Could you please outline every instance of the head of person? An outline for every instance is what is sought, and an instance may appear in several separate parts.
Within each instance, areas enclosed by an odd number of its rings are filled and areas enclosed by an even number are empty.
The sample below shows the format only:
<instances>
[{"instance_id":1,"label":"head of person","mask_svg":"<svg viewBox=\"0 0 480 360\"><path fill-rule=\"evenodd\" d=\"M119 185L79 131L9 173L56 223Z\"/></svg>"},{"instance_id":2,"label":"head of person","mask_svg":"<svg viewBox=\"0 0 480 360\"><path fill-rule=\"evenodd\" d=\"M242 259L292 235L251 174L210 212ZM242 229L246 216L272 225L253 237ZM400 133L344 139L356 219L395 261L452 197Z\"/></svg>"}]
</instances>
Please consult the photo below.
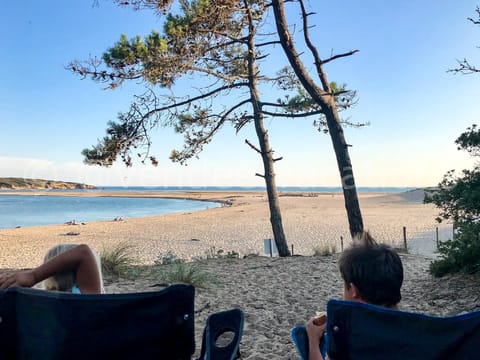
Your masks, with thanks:
<instances>
[{"instance_id":1,"label":"head of person","mask_svg":"<svg viewBox=\"0 0 480 360\"><path fill-rule=\"evenodd\" d=\"M403 266L400 258L396 252L389 246L382 244L377 244L375 240L366 232L360 238L355 241L353 246L343 251L339 259L339 268L344 284L344 298L347 300L356 300L387 307L394 307L401 301L401 288L403 281Z\"/></svg>"},{"instance_id":2,"label":"head of person","mask_svg":"<svg viewBox=\"0 0 480 360\"><path fill-rule=\"evenodd\" d=\"M64 271L57 274L44 280L43 283L45 290L56 291L71 292L74 285L76 285L76 276L75 271ZM62 253L78 246L77 244L58 244L48 250L44 257L44 263L45 263ZM102 293L104 292L102 275L101 270L101 263L100 258L96 252L93 253L95 257L100 277Z\"/></svg>"}]
</instances>

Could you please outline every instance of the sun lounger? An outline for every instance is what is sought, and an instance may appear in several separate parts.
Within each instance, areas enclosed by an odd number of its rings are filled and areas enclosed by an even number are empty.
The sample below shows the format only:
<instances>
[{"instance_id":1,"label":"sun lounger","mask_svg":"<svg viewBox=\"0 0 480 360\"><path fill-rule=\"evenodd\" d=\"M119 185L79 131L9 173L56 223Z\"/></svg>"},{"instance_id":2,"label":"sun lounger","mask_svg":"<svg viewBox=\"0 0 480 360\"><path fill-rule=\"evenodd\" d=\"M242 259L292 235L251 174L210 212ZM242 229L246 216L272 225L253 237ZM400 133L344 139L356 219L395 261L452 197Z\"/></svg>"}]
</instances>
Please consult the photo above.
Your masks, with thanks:
<instances>
[{"instance_id":1,"label":"sun lounger","mask_svg":"<svg viewBox=\"0 0 480 360\"><path fill-rule=\"evenodd\" d=\"M479 358L480 330L480 311L449 317L437 317L388 309L381 307L357 302L330 300L327 306L327 345L330 360L357 359L381 360L386 359L419 359L423 360L444 359L467 360ZM297 327L292 330L292 337L302 359L308 359L308 344L304 327Z\"/></svg>"},{"instance_id":2,"label":"sun lounger","mask_svg":"<svg viewBox=\"0 0 480 360\"><path fill-rule=\"evenodd\" d=\"M16 288L0 291L0 359L28 359L43 360L65 359L69 360L82 359L92 360L101 359L190 359L195 351L194 322L194 287L187 285L173 285L161 291L125 294L79 295L22 288ZM242 329L236 329L240 334Z\"/></svg>"}]
</instances>

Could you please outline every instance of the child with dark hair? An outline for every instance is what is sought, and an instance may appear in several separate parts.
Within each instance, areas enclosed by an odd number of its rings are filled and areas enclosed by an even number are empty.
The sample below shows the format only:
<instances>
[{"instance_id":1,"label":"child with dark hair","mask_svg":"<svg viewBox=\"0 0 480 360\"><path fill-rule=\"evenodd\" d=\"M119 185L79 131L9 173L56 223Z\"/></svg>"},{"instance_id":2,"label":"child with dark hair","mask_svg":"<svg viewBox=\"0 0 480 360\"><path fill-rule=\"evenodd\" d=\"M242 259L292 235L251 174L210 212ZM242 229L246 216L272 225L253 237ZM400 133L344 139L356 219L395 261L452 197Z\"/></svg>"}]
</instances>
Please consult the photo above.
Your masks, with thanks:
<instances>
[{"instance_id":1,"label":"child with dark hair","mask_svg":"<svg viewBox=\"0 0 480 360\"><path fill-rule=\"evenodd\" d=\"M345 250L341 255L338 262L339 268L344 284L344 300L363 302L390 308L396 308L401 299L401 288L403 281L403 266L400 258L396 252L390 247L386 245L376 243L369 233L364 233L361 238L357 240L353 246ZM309 344L309 360L324 360L320 350L320 340L326 329L326 323L319 325L315 325L313 317L308 321L306 326Z\"/></svg>"}]
</instances>

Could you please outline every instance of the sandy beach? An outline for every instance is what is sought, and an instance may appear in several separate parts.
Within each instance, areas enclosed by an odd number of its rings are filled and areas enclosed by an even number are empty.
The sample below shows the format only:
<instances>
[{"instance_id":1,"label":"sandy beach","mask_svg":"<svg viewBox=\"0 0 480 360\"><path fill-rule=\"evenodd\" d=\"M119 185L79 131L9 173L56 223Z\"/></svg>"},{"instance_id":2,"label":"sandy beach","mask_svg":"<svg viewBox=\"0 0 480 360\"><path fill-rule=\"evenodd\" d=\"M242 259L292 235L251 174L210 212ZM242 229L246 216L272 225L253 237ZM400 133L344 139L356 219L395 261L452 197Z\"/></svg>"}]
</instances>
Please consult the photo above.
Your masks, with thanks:
<instances>
[{"instance_id":1,"label":"sandy beach","mask_svg":"<svg viewBox=\"0 0 480 360\"><path fill-rule=\"evenodd\" d=\"M13 268L28 268L41 263L43 254L49 247L59 243L86 243L99 251L106 245L127 241L133 244L140 264L150 265L169 252L183 259L204 258L211 249L239 252L241 259L216 259L198 261L199 267L217 278L217 284L204 289L197 289L196 302L196 329L197 349L200 349L202 330L207 316L214 312L239 307L246 313L245 329L241 345L242 359L298 359L290 338L290 329L325 307L327 299L342 297L342 284L337 269L337 260L341 247L340 237L344 238L344 246L348 246L349 236L342 194L283 194L280 198L284 226L289 246L293 246L295 256L289 258L267 257L264 252L263 240L271 237L267 199L265 192L190 192L167 194L174 197L220 201L230 205L200 211L118 221L90 222L83 225L58 225L0 230L0 269ZM441 279L432 278L428 271L429 262L435 255L435 234L437 210L431 205L424 205L421 190L398 194L359 194L365 226L377 240L398 247L403 246L403 227L406 226L409 253L401 255L406 270L401 309L437 315L451 315L480 308L480 275L449 276ZM156 290L157 279L145 276L135 279L106 279L106 291L112 293ZM313 256L315 246L332 245L338 253L332 256ZM439 232L447 238L450 230L444 225ZM66 235L72 232L79 235Z\"/></svg>"},{"instance_id":2,"label":"sandy beach","mask_svg":"<svg viewBox=\"0 0 480 360\"><path fill-rule=\"evenodd\" d=\"M102 196L145 196L218 201L229 205L200 211L122 220L82 223L77 219L77 225L60 224L48 226L7 229L0 230L0 246L2 253L0 268L15 268L30 267L41 262L44 250L58 243L86 243L99 251L105 245L126 241L135 245L139 260L143 264L150 264L163 255L170 252L183 259L202 257L213 248L237 252L242 256L251 254L264 255L264 239L272 238L267 199L265 192L177 192L168 194L134 193L102 193ZM282 193L280 199L284 227L289 247L293 246L293 253L299 255L313 255L315 247L329 245L340 251L342 236L346 247L350 237L342 193ZM422 204L423 191L412 191L398 194L383 194L363 193L359 194L365 227L380 241L396 246L403 246L403 228L405 225L408 241L428 233L433 234L437 225L435 221L438 211L431 205ZM71 196L95 196L95 193L67 193ZM419 245L414 241L412 245L415 251L421 254L423 249L416 249ZM17 256L20 248L22 256Z\"/></svg>"}]
</instances>

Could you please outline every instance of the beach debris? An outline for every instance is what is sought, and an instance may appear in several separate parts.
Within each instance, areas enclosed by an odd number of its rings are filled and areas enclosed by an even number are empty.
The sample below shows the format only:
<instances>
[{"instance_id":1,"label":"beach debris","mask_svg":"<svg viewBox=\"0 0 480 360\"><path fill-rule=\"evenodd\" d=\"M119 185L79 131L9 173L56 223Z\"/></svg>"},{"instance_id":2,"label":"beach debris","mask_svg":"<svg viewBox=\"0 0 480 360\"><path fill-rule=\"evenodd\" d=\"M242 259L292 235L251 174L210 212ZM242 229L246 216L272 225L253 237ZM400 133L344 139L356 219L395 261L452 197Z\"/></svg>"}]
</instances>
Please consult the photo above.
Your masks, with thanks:
<instances>
[{"instance_id":1,"label":"beach debris","mask_svg":"<svg viewBox=\"0 0 480 360\"><path fill-rule=\"evenodd\" d=\"M69 236L76 236L80 234L79 232L75 232L71 231L72 232L68 232L64 235Z\"/></svg>"},{"instance_id":2,"label":"beach debris","mask_svg":"<svg viewBox=\"0 0 480 360\"><path fill-rule=\"evenodd\" d=\"M190 241L197 241L197 242L202 240L195 238L191 238Z\"/></svg>"},{"instance_id":3,"label":"beach debris","mask_svg":"<svg viewBox=\"0 0 480 360\"><path fill-rule=\"evenodd\" d=\"M75 220L76 219L73 219L64 223L67 225L78 225Z\"/></svg>"},{"instance_id":4,"label":"beach debris","mask_svg":"<svg viewBox=\"0 0 480 360\"><path fill-rule=\"evenodd\" d=\"M202 308L195 310L195 314L198 314L202 312L207 309L209 309L211 305L210 302L207 302Z\"/></svg>"}]
</instances>

